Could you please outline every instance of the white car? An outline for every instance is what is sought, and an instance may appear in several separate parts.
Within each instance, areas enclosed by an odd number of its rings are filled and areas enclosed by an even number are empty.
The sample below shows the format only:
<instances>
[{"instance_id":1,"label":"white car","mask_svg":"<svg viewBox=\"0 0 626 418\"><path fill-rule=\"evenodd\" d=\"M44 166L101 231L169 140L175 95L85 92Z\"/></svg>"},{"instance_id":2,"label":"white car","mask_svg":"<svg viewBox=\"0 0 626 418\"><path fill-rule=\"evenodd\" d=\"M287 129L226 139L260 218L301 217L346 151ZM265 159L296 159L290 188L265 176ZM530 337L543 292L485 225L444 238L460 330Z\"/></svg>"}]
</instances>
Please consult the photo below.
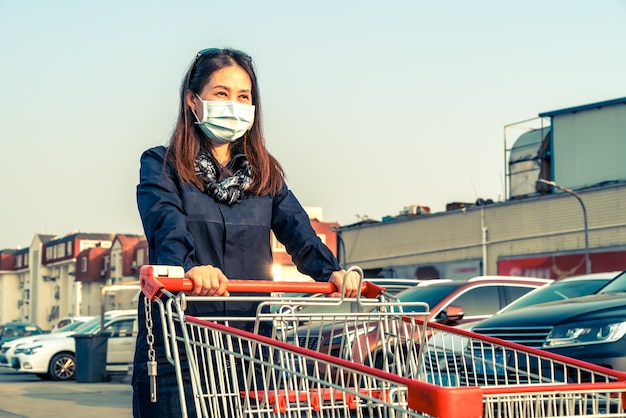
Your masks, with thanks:
<instances>
[{"instance_id":1,"label":"white car","mask_svg":"<svg viewBox=\"0 0 626 418\"><path fill-rule=\"evenodd\" d=\"M60 319L52 328L52 333L62 328L65 328L77 322L81 323L86 322L94 318L91 316L68 316Z\"/></svg>"},{"instance_id":2,"label":"white car","mask_svg":"<svg viewBox=\"0 0 626 418\"><path fill-rule=\"evenodd\" d=\"M75 361L76 343L74 336L100 333L101 317L92 320L75 329L74 333L56 338L41 339L28 344L21 345L15 349L11 362L11 367L17 371L35 374L43 379L62 380L68 380L76 378L76 365ZM109 335L107 342L107 361L106 374L126 373L130 370L133 360L138 327L136 310L111 313L105 320L103 332Z\"/></svg>"},{"instance_id":3,"label":"white car","mask_svg":"<svg viewBox=\"0 0 626 418\"><path fill-rule=\"evenodd\" d=\"M11 360L17 347L44 339L63 337L74 334L74 330L86 322L93 319L95 317L80 317L82 318L62 328L55 328L50 333L33 335L19 338L3 343L0 347L0 366L5 367L11 367Z\"/></svg>"}]
</instances>

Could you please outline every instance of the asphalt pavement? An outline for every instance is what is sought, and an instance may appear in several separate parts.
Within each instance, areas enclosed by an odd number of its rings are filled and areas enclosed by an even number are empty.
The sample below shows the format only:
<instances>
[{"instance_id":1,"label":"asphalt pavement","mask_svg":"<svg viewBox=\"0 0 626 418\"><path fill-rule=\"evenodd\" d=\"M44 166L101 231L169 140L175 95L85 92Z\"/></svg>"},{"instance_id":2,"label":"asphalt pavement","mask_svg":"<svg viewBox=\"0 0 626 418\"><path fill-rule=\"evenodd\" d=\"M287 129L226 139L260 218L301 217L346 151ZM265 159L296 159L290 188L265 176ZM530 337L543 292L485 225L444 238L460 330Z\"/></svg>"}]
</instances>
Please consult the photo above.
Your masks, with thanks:
<instances>
[{"instance_id":1,"label":"asphalt pavement","mask_svg":"<svg viewBox=\"0 0 626 418\"><path fill-rule=\"evenodd\" d=\"M75 417L126 418L132 417L132 389L127 379L115 379L108 382L86 383L78 383L74 381L61 382L40 380L34 376L17 373L14 377L11 372L3 371L0 383L0 418L60 418Z\"/></svg>"}]
</instances>

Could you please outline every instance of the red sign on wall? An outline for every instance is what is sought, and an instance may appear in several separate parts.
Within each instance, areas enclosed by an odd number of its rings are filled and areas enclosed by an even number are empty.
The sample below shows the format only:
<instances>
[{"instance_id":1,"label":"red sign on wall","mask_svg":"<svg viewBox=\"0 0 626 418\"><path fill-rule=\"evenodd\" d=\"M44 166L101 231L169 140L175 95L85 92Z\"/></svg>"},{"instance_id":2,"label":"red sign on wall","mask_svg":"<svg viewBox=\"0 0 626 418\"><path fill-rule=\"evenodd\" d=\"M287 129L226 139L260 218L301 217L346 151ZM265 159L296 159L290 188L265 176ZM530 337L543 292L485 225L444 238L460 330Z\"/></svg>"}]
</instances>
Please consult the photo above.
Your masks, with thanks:
<instances>
[{"instance_id":1,"label":"red sign on wall","mask_svg":"<svg viewBox=\"0 0 626 418\"><path fill-rule=\"evenodd\" d=\"M513 276L538 277L542 278L557 279L580 274L585 274L586 270L584 254L570 254L568 255L556 255L511 259L499 260L497 264L498 268L498 275ZM621 251L601 252L590 253L591 272L595 273L599 272L620 271L626 269L626 250Z\"/></svg>"}]
</instances>

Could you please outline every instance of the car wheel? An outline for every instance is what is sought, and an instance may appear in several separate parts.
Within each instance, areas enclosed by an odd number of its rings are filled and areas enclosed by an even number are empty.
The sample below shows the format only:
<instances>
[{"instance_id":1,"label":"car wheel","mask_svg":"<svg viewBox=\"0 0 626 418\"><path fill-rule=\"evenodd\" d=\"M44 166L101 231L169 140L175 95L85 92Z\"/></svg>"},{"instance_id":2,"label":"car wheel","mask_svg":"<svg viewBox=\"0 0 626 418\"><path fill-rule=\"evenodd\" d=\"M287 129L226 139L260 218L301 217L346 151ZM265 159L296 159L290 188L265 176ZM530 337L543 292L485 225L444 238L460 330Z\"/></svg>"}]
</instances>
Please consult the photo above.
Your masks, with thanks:
<instances>
[{"instance_id":1,"label":"car wheel","mask_svg":"<svg viewBox=\"0 0 626 418\"><path fill-rule=\"evenodd\" d=\"M75 371L76 367L74 355L70 353L59 353L54 356L51 361L49 367L49 373L52 379L57 381L64 380L69 380L75 378Z\"/></svg>"}]
</instances>

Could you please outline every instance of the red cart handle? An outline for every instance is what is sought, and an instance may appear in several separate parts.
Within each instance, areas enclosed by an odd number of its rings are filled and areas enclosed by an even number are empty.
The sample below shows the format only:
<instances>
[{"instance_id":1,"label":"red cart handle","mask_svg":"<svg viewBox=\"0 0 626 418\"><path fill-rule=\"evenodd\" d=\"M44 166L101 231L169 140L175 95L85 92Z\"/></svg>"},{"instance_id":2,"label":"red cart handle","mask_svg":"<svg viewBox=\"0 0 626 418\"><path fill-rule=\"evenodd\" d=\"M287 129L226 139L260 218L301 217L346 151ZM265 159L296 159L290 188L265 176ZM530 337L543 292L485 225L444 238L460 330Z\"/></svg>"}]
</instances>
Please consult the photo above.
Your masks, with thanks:
<instances>
[{"instance_id":1,"label":"red cart handle","mask_svg":"<svg viewBox=\"0 0 626 418\"><path fill-rule=\"evenodd\" d=\"M161 290L165 289L171 292L192 291L194 287L193 280L184 277L185 273L182 267L161 265L145 265L140 268L140 285L143 293L152 301L161 295ZM291 293L315 293L330 294L338 291L334 283L326 282L293 282L250 280L229 280L227 290L231 293L243 292L262 293L278 292ZM361 296L367 298L375 298L386 289L371 282L362 282Z\"/></svg>"}]
</instances>

